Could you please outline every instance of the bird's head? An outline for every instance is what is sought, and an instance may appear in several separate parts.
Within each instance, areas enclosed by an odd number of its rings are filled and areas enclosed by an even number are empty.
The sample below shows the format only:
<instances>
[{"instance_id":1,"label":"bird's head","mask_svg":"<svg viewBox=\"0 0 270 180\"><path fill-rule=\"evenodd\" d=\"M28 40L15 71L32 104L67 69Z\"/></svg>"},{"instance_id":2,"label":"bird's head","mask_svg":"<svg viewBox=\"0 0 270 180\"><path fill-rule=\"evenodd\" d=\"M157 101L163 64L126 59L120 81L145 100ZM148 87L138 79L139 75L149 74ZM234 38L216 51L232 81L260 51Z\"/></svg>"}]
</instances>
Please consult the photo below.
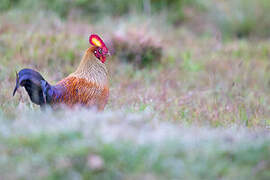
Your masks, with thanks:
<instances>
[{"instance_id":1,"label":"bird's head","mask_svg":"<svg viewBox=\"0 0 270 180\"><path fill-rule=\"evenodd\" d=\"M89 43L94 46L93 52L96 57L103 63L106 61L106 57L110 55L109 52L109 51L105 44L99 36L95 34L91 34L93 35L90 35L89 39Z\"/></svg>"}]
</instances>

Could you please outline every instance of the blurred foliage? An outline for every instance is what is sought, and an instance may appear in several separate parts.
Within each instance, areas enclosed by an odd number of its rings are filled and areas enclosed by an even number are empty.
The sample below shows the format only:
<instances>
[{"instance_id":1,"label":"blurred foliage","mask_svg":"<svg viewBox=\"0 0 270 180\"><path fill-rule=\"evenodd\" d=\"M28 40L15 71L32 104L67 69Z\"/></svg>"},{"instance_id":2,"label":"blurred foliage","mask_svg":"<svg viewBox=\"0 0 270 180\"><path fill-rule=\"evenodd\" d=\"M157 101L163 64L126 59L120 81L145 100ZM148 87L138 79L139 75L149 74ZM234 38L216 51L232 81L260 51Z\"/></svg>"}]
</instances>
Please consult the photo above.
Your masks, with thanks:
<instances>
[{"instance_id":1,"label":"blurred foliage","mask_svg":"<svg viewBox=\"0 0 270 180\"><path fill-rule=\"evenodd\" d=\"M163 12L167 14L171 22L175 22L183 19L184 17L183 9L186 5L190 5L199 0L136 0L132 1L132 3L128 0L112 0L108 1L102 0L49 0L44 1L26 0L4 0L0 5L0 10L6 10L17 7L22 8L30 9L35 8L39 8L56 12L61 16L64 17L73 9L79 9L84 13L92 16L99 17L103 17L108 15L115 16L121 16L132 12L149 14L154 13L158 13Z\"/></svg>"},{"instance_id":2,"label":"blurred foliage","mask_svg":"<svg viewBox=\"0 0 270 180\"><path fill-rule=\"evenodd\" d=\"M117 17L132 13L143 14L147 15L162 14L167 17L167 22L178 25L185 21L192 21L202 16L203 17L200 23L210 23L217 27L226 37L242 37L255 36L262 37L269 36L270 34L268 30L270 27L270 17L269 13L270 9L270 0L230 0L226 1L208 0L135 0L131 2L128 0L112 0L108 1L102 0L48 0L44 1L26 0L1 0L0 7L0 11L16 8L38 10L42 9L55 12L62 17L67 17L74 9L82 14L92 18L102 18L108 16ZM193 13L193 17L189 15Z\"/></svg>"},{"instance_id":3,"label":"blurred foliage","mask_svg":"<svg viewBox=\"0 0 270 180\"><path fill-rule=\"evenodd\" d=\"M157 122L149 121L145 113L135 115L111 112L104 114L95 114L95 112L87 111L82 109L78 111L69 111L65 109L63 111L42 113L43 112L22 112L19 117L10 122L4 116L0 116L1 129L0 134L0 173L2 179L110 179L209 179L270 179L270 158L270 135L264 131L249 132L244 128L217 129L203 128L182 128L178 126L173 126L168 122L158 121L158 127L153 124Z\"/></svg>"},{"instance_id":4,"label":"blurred foliage","mask_svg":"<svg viewBox=\"0 0 270 180\"><path fill-rule=\"evenodd\" d=\"M261 37L265 37L270 35L270 13L269 15L270 9L270 0L228 0L216 3L209 3L207 8L209 12L210 17L223 33L226 36L234 36L239 38L251 36Z\"/></svg>"}]
</instances>

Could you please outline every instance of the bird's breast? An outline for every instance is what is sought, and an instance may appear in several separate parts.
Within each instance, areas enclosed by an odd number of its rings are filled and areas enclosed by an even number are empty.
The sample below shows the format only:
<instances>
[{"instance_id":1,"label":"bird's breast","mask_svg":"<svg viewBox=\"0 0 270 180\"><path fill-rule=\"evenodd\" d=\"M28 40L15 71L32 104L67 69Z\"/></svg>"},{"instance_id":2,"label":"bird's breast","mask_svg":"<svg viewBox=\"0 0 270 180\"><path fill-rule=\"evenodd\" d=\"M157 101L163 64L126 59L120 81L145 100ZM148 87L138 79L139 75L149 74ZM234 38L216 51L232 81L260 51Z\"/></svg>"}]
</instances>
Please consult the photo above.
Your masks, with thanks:
<instances>
[{"instance_id":1,"label":"bird's breast","mask_svg":"<svg viewBox=\"0 0 270 180\"><path fill-rule=\"evenodd\" d=\"M84 78L74 76L70 76L66 78L57 83L54 87L53 103L51 104L64 104L68 106L79 105L81 105L89 107L96 107L100 110L103 110L106 104L107 104L109 93L108 85L103 83L101 84L94 82L88 80Z\"/></svg>"}]
</instances>

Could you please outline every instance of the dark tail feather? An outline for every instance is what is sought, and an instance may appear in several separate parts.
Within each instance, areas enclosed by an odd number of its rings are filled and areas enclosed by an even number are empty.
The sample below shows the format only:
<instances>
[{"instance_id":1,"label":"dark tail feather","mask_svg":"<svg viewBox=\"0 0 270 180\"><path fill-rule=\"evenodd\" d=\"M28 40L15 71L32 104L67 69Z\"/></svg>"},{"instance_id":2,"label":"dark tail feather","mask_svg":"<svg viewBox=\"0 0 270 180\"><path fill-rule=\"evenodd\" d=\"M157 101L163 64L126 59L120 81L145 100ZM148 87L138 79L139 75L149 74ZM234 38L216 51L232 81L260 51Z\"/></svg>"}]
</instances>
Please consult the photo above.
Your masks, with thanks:
<instances>
[{"instance_id":1,"label":"dark tail feather","mask_svg":"<svg viewBox=\"0 0 270 180\"><path fill-rule=\"evenodd\" d=\"M51 99L51 95L49 95L52 91L50 84L45 80L44 79L38 72L31 69L22 69L18 74L16 71L16 85L13 92L13 97L20 85L21 86L25 87L26 90L32 102L39 105L43 105L49 103Z\"/></svg>"},{"instance_id":2,"label":"dark tail feather","mask_svg":"<svg viewBox=\"0 0 270 180\"><path fill-rule=\"evenodd\" d=\"M19 86L19 79L17 71L16 72L16 85L13 92L13 96L14 96Z\"/></svg>"}]
</instances>

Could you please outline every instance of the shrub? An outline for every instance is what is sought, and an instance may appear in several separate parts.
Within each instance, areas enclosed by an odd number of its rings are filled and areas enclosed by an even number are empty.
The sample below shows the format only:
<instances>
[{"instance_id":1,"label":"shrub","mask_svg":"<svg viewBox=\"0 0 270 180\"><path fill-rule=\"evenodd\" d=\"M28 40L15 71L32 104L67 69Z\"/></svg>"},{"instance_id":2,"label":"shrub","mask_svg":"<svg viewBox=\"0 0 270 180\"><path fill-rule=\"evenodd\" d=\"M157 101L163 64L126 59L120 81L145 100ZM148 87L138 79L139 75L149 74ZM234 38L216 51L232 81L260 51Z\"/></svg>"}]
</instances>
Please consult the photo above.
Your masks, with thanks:
<instances>
[{"instance_id":1,"label":"shrub","mask_svg":"<svg viewBox=\"0 0 270 180\"><path fill-rule=\"evenodd\" d=\"M122 62L126 62L131 63L137 67L141 68L159 63L161 60L162 54L162 50L160 42L155 38L143 31L139 31L138 29L134 29L134 30L127 31L123 33L116 33L112 35L112 40L111 38L113 52L115 52L115 54Z\"/></svg>"},{"instance_id":2,"label":"shrub","mask_svg":"<svg viewBox=\"0 0 270 180\"><path fill-rule=\"evenodd\" d=\"M208 4L208 9L210 17L217 26L222 32L225 36L242 38L243 37L253 36L262 37L269 36L270 34L269 30L270 26L270 20L269 22L270 16L269 12L270 10L270 1L266 0L229 0L225 2L221 3L219 2L215 2L212 0L212 2Z\"/></svg>"}]
</instances>

